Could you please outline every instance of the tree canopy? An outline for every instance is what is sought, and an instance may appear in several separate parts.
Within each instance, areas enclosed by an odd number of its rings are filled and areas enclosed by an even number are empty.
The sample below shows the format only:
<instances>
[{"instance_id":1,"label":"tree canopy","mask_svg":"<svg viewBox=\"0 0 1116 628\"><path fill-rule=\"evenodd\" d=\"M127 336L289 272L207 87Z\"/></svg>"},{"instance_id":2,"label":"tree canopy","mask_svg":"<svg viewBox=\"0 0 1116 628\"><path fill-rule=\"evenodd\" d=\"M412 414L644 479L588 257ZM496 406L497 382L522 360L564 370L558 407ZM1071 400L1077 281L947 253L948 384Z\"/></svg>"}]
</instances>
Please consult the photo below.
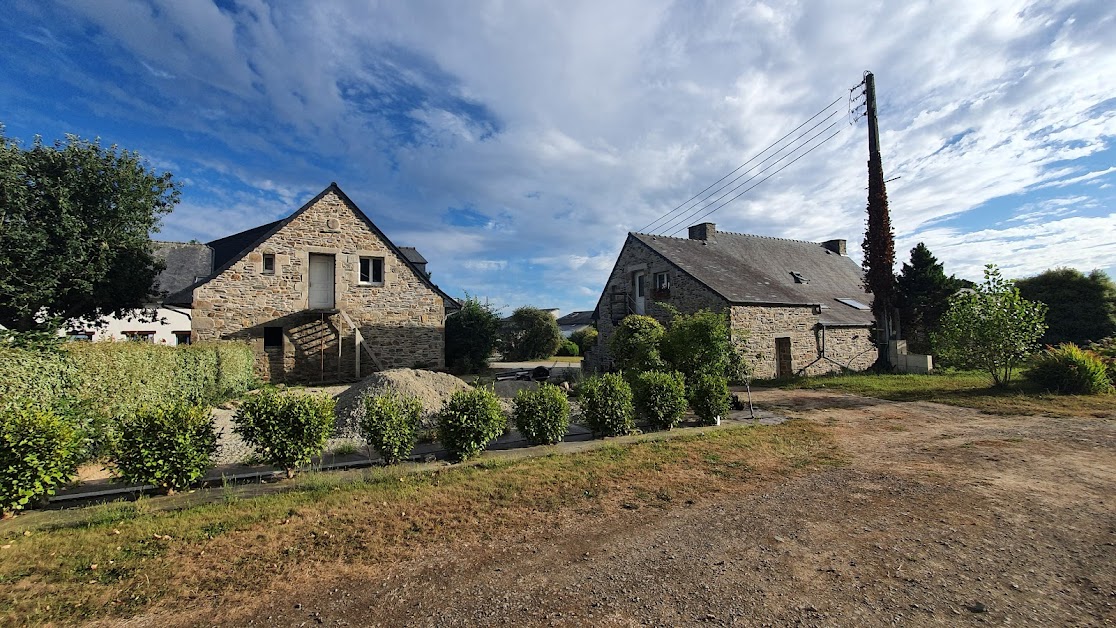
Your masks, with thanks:
<instances>
[{"instance_id":1,"label":"tree canopy","mask_svg":"<svg viewBox=\"0 0 1116 628\"><path fill-rule=\"evenodd\" d=\"M157 174L148 169L138 154L67 135L66 140L44 145L40 137L27 149L5 136L0 125L0 324L21 332L37 328L43 320L94 319L106 314L119 314L142 307L150 300L154 280L164 265L154 254L149 235L158 230L160 220L178 202L179 190L170 173Z\"/></svg>"},{"instance_id":2,"label":"tree canopy","mask_svg":"<svg viewBox=\"0 0 1116 628\"><path fill-rule=\"evenodd\" d=\"M482 303L476 298L467 295L461 310L449 316L446 320L446 365L458 373L475 373L487 366L491 355L495 347L500 326L500 317L488 303Z\"/></svg>"},{"instance_id":3,"label":"tree canopy","mask_svg":"<svg viewBox=\"0 0 1116 628\"><path fill-rule=\"evenodd\" d=\"M563 340L555 317L547 311L532 307L525 306L517 309L512 316L504 347L505 358L516 360L531 360L547 358L553 356Z\"/></svg>"},{"instance_id":4,"label":"tree canopy","mask_svg":"<svg viewBox=\"0 0 1116 628\"><path fill-rule=\"evenodd\" d=\"M999 270L993 265L987 265L985 272L985 281L974 288L960 292L951 299L949 308L941 319L940 330L932 335L935 348L942 357L961 367L976 368L987 371L997 386L1007 386L1016 369L1037 348L1039 339L1046 330L1045 318L1046 308L1044 304L1027 300L1021 297L1020 292L1011 282L1002 278Z\"/></svg>"},{"instance_id":5,"label":"tree canopy","mask_svg":"<svg viewBox=\"0 0 1116 628\"><path fill-rule=\"evenodd\" d=\"M939 321L948 307L950 297L968 283L953 276L946 277L943 266L922 242L910 250L910 263L904 263L897 281L900 322L903 336L908 342L908 347L913 352L927 354L931 353L930 333L938 328Z\"/></svg>"},{"instance_id":6,"label":"tree canopy","mask_svg":"<svg viewBox=\"0 0 1116 628\"><path fill-rule=\"evenodd\" d=\"M1055 345L1069 342L1081 346L1116 335L1116 284L1103 271L1095 270L1087 275L1073 268L1056 268L1025 279L1018 280L1015 284L1024 298L1046 304L1049 309L1046 320L1048 328L1041 340L1044 344Z\"/></svg>"}]
</instances>

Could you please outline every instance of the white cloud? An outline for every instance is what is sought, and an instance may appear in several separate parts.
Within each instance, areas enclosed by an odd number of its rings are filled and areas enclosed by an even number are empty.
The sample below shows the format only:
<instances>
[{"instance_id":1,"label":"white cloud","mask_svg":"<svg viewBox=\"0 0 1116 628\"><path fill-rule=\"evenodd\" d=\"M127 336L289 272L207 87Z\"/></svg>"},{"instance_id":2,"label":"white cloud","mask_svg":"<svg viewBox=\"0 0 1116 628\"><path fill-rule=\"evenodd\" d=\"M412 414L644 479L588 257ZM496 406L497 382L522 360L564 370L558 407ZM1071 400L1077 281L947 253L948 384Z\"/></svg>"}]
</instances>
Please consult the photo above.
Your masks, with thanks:
<instances>
[{"instance_id":1,"label":"white cloud","mask_svg":"<svg viewBox=\"0 0 1116 628\"><path fill-rule=\"evenodd\" d=\"M74 48L62 33L68 19L72 38L94 24L106 67L139 70L140 89L89 75L76 64L60 69L61 77L98 99L89 106L107 120L163 125L192 141L151 143L163 161L195 167L183 206L167 222L166 235L231 232L290 212L335 179L395 241L420 247L445 287L501 297L588 307L609 269L626 231L641 228L749 158L858 82L867 67L877 74L884 160L893 216L901 251L922 238L957 273L994 261L1020 272L1043 265L1112 265L1110 250L1094 237L1111 236L1109 186L1116 121L1109 80L1116 72L1116 7L1106 0L977 2L968 0L892 4L769 2L574 1L558 3L267 3L251 0L226 9L203 1L151 5L126 0L78 6L43 42L63 51ZM847 238L854 253L863 230L867 154L863 121L778 175L706 218L726 230L813 240ZM442 221L448 207L472 207L491 220L475 227L454 227ZM1053 187L1073 204L1056 205L1028 193ZM1019 198L1017 207L984 217L989 200ZM251 187L259 193L212 200L220 187ZM1089 246L1072 244L1075 228L1088 229Z\"/></svg>"}]
</instances>

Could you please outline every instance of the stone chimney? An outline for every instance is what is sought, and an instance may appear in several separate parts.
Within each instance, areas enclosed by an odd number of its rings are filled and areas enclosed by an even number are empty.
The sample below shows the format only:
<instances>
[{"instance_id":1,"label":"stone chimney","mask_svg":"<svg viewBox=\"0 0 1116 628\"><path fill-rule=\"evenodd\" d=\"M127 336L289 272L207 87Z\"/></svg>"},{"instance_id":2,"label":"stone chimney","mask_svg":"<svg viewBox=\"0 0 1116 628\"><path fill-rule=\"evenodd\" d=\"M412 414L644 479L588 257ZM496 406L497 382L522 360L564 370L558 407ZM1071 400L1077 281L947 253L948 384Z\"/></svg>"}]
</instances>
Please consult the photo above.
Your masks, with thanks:
<instances>
[{"instance_id":1,"label":"stone chimney","mask_svg":"<svg viewBox=\"0 0 1116 628\"><path fill-rule=\"evenodd\" d=\"M838 254L841 255L846 255L846 240L842 239L835 239L833 240L829 240L822 243L823 248Z\"/></svg>"},{"instance_id":2,"label":"stone chimney","mask_svg":"<svg viewBox=\"0 0 1116 628\"><path fill-rule=\"evenodd\" d=\"M697 240L710 241L715 240L716 229L714 223L707 222L691 226L688 229L688 235L689 239Z\"/></svg>"}]
</instances>

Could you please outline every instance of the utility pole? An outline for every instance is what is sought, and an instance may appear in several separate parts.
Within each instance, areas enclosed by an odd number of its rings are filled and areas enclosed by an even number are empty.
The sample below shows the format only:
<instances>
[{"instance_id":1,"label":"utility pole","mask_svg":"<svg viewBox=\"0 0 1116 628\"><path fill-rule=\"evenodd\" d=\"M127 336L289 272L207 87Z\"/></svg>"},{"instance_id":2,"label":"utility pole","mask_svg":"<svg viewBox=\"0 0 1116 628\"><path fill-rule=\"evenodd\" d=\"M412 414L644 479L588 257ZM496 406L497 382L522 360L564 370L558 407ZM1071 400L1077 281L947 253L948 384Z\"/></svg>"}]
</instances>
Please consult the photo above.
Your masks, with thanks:
<instances>
[{"instance_id":1,"label":"utility pole","mask_svg":"<svg viewBox=\"0 0 1116 628\"><path fill-rule=\"evenodd\" d=\"M879 351L876 364L876 369L889 370L893 367L890 360L889 346L896 333L895 324L896 280L894 274L894 236L890 222L887 195L880 151L874 75L866 71L864 79L869 152L868 169L868 222L863 245L866 286L873 296L872 309L876 319L878 334L877 343Z\"/></svg>"}]
</instances>

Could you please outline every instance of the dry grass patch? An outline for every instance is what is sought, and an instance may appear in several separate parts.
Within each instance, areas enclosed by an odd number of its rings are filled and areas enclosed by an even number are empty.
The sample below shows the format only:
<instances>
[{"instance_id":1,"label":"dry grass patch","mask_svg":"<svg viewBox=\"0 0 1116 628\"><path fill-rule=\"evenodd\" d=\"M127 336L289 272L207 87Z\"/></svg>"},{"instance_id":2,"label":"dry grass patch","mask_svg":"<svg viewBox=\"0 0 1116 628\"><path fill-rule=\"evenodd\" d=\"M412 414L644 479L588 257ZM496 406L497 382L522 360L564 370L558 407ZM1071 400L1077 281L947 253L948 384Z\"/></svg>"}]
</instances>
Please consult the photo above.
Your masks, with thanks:
<instances>
[{"instance_id":1,"label":"dry grass patch","mask_svg":"<svg viewBox=\"0 0 1116 628\"><path fill-rule=\"evenodd\" d=\"M589 452L512 460L492 458L430 472L410 473L403 466L339 473L310 473L274 494L241 499L235 489L215 489L221 501L169 511L156 509L158 499L91 507L77 512L39 513L33 529L16 520L0 527L0 612L5 622L36 623L127 617L152 608L176 608L219 598L229 601L278 586L300 574L342 566L350 573L366 568L366 574L434 547L483 542L508 532L575 517L607 515L627 508L668 508L671 503L756 484L760 479L843 462L831 438L804 421L767 428L727 428L662 440L607 445Z\"/></svg>"}]
</instances>

